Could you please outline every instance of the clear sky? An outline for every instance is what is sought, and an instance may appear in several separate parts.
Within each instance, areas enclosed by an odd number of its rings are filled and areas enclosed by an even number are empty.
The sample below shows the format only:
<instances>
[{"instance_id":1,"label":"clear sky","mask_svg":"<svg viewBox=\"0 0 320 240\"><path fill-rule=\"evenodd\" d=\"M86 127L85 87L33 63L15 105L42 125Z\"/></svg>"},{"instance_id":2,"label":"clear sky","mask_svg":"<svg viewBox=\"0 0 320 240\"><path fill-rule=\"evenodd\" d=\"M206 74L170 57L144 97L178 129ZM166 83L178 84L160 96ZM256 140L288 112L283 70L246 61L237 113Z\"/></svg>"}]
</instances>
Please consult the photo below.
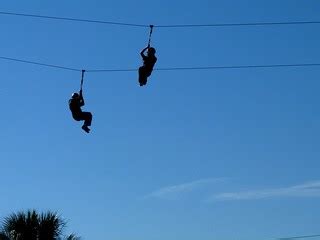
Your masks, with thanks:
<instances>
[{"instance_id":1,"label":"clear sky","mask_svg":"<svg viewBox=\"0 0 320 240\"><path fill-rule=\"evenodd\" d=\"M0 60L1 68L0 100L2 113L0 147L1 181L0 213L2 217L14 211L30 208L56 210L69 221L68 230L76 232L85 239L136 240L191 240L195 239L244 240L269 239L294 235L319 234L320 210L320 152L319 67L299 68L154 72L146 87L139 87L136 72L114 73L88 73L85 78L84 93L86 101L85 109L94 113L92 132L88 135L81 130L81 123L72 120L67 103L71 93L78 90L80 78L78 73ZM14 1L1 1L0 11L7 11L144 24L190 24L277 21L306 21L319 20L320 2L316 0L223 0L172 1L121 0L113 1L96 0ZM152 42L157 51L157 67L190 67L194 66L309 63L320 62L320 25L301 25L297 26L283 26L169 29L155 29ZM146 45L149 29L13 17L0 15L1 56L17 58L79 68L137 68L141 63L139 52Z\"/></svg>"}]
</instances>

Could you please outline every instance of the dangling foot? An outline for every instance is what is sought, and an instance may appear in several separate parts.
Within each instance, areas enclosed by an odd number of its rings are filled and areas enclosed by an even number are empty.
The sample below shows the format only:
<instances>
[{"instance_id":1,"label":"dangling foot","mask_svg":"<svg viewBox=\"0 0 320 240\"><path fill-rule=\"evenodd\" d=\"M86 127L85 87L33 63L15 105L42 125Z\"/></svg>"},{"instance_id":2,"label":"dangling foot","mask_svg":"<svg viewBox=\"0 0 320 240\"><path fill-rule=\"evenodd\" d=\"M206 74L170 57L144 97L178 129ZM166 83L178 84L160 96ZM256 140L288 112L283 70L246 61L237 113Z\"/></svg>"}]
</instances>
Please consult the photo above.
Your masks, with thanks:
<instances>
[{"instance_id":1,"label":"dangling foot","mask_svg":"<svg viewBox=\"0 0 320 240\"><path fill-rule=\"evenodd\" d=\"M143 84L144 87L147 83L147 79L145 79L142 84Z\"/></svg>"},{"instance_id":2,"label":"dangling foot","mask_svg":"<svg viewBox=\"0 0 320 240\"><path fill-rule=\"evenodd\" d=\"M83 125L82 128L85 132L89 133L90 131L91 130L87 127L89 126Z\"/></svg>"}]
</instances>

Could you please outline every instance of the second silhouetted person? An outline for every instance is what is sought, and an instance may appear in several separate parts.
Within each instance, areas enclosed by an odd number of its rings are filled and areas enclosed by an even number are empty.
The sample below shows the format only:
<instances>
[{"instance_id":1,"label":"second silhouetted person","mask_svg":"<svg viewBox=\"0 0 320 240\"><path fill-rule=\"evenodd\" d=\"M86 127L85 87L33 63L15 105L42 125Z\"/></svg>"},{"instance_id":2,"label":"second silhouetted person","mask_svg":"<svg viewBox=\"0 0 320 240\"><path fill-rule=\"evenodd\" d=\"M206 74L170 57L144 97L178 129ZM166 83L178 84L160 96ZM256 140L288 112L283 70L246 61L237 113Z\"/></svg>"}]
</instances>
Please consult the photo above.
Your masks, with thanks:
<instances>
[{"instance_id":1,"label":"second silhouetted person","mask_svg":"<svg viewBox=\"0 0 320 240\"><path fill-rule=\"evenodd\" d=\"M81 108L81 107L85 105L84 99L83 98L82 91L81 89L79 93L73 93L71 98L69 101L69 107L72 113L73 118L77 121L84 121L84 123L82 127L83 130L88 133L90 132L89 126L91 126L92 118L92 114L89 112L83 112Z\"/></svg>"}]
</instances>

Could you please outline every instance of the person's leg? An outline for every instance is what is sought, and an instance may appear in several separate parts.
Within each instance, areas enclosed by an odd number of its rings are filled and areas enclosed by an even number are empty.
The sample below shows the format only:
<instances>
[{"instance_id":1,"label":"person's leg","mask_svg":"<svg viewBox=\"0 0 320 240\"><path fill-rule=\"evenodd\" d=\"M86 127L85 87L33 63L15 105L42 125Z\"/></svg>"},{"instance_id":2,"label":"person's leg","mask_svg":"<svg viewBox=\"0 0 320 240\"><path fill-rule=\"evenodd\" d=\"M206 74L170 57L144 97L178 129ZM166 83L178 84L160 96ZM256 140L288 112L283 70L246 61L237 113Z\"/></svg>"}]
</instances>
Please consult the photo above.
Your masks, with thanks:
<instances>
[{"instance_id":1,"label":"person's leg","mask_svg":"<svg viewBox=\"0 0 320 240\"><path fill-rule=\"evenodd\" d=\"M83 112L84 124L84 125L89 126L91 126L92 118L92 114L89 112Z\"/></svg>"},{"instance_id":2,"label":"person's leg","mask_svg":"<svg viewBox=\"0 0 320 240\"><path fill-rule=\"evenodd\" d=\"M147 76L146 78L145 67L143 66L139 68L139 82L140 86L141 86L145 85L146 81L148 80L146 80Z\"/></svg>"},{"instance_id":3,"label":"person's leg","mask_svg":"<svg viewBox=\"0 0 320 240\"><path fill-rule=\"evenodd\" d=\"M81 115L82 114L75 113L73 114L72 115L74 120L79 121L80 121L84 120Z\"/></svg>"},{"instance_id":4,"label":"person's leg","mask_svg":"<svg viewBox=\"0 0 320 240\"><path fill-rule=\"evenodd\" d=\"M147 83L147 78L146 76L143 80L143 81L142 85L146 85Z\"/></svg>"},{"instance_id":5,"label":"person's leg","mask_svg":"<svg viewBox=\"0 0 320 240\"><path fill-rule=\"evenodd\" d=\"M82 127L83 130L88 133L90 132L90 130L88 126L92 125L91 124L92 118L92 114L89 112L82 112L80 116L79 115L79 119L83 120L84 122L83 126Z\"/></svg>"},{"instance_id":6,"label":"person's leg","mask_svg":"<svg viewBox=\"0 0 320 240\"><path fill-rule=\"evenodd\" d=\"M151 72L150 71L146 71L145 74L145 78L143 80L143 85L146 85L147 84L147 80L148 78L151 74Z\"/></svg>"}]
</instances>

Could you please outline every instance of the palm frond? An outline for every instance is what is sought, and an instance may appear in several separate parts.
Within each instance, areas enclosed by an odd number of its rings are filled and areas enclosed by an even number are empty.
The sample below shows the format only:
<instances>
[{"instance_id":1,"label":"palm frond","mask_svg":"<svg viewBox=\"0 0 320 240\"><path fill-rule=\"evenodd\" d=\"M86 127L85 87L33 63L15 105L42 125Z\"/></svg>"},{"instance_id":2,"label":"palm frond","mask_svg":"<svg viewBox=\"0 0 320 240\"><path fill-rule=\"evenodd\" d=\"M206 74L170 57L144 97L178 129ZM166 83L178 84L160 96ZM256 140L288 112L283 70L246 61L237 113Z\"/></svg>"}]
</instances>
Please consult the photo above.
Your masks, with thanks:
<instances>
[{"instance_id":1,"label":"palm frond","mask_svg":"<svg viewBox=\"0 0 320 240\"><path fill-rule=\"evenodd\" d=\"M74 234L64 237L63 233L66 223L63 219L54 212L49 211L41 214L39 214L34 210L29 210L26 212L22 212L14 213L5 218L2 223L2 227L0 230L0 240L57 240L61 239L70 240L80 240L80 238Z\"/></svg>"},{"instance_id":2,"label":"palm frond","mask_svg":"<svg viewBox=\"0 0 320 240\"><path fill-rule=\"evenodd\" d=\"M41 214L39 220L39 240L45 240L52 239L54 240L58 238L62 233L63 229L64 228L66 224L57 214L57 213L50 212L46 212L46 213Z\"/></svg>"},{"instance_id":3,"label":"palm frond","mask_svg":"<svg viewBox=\"0 0 320 240\"><path fill-rule=\"evenodd\" d=\"M78 240L82 239L75 234L72 234L70 235L69 236L64 239L66 240Z\"/></svg>"},{"instance_id":4,"label":"palm frond","mask_svg":"<svg viewBox=\"0 0 320 240\"><path fill-rule=\"evenodd\" d=\"M34 210L28 210L26 213L22 212L14 213L5 218L3 224L3 232L4 232L6 236L10 236L10 238L15 239L21 239L36 240L37 238L38 219L38 215L36 211Z\"/></svg>"}]
</instances>

